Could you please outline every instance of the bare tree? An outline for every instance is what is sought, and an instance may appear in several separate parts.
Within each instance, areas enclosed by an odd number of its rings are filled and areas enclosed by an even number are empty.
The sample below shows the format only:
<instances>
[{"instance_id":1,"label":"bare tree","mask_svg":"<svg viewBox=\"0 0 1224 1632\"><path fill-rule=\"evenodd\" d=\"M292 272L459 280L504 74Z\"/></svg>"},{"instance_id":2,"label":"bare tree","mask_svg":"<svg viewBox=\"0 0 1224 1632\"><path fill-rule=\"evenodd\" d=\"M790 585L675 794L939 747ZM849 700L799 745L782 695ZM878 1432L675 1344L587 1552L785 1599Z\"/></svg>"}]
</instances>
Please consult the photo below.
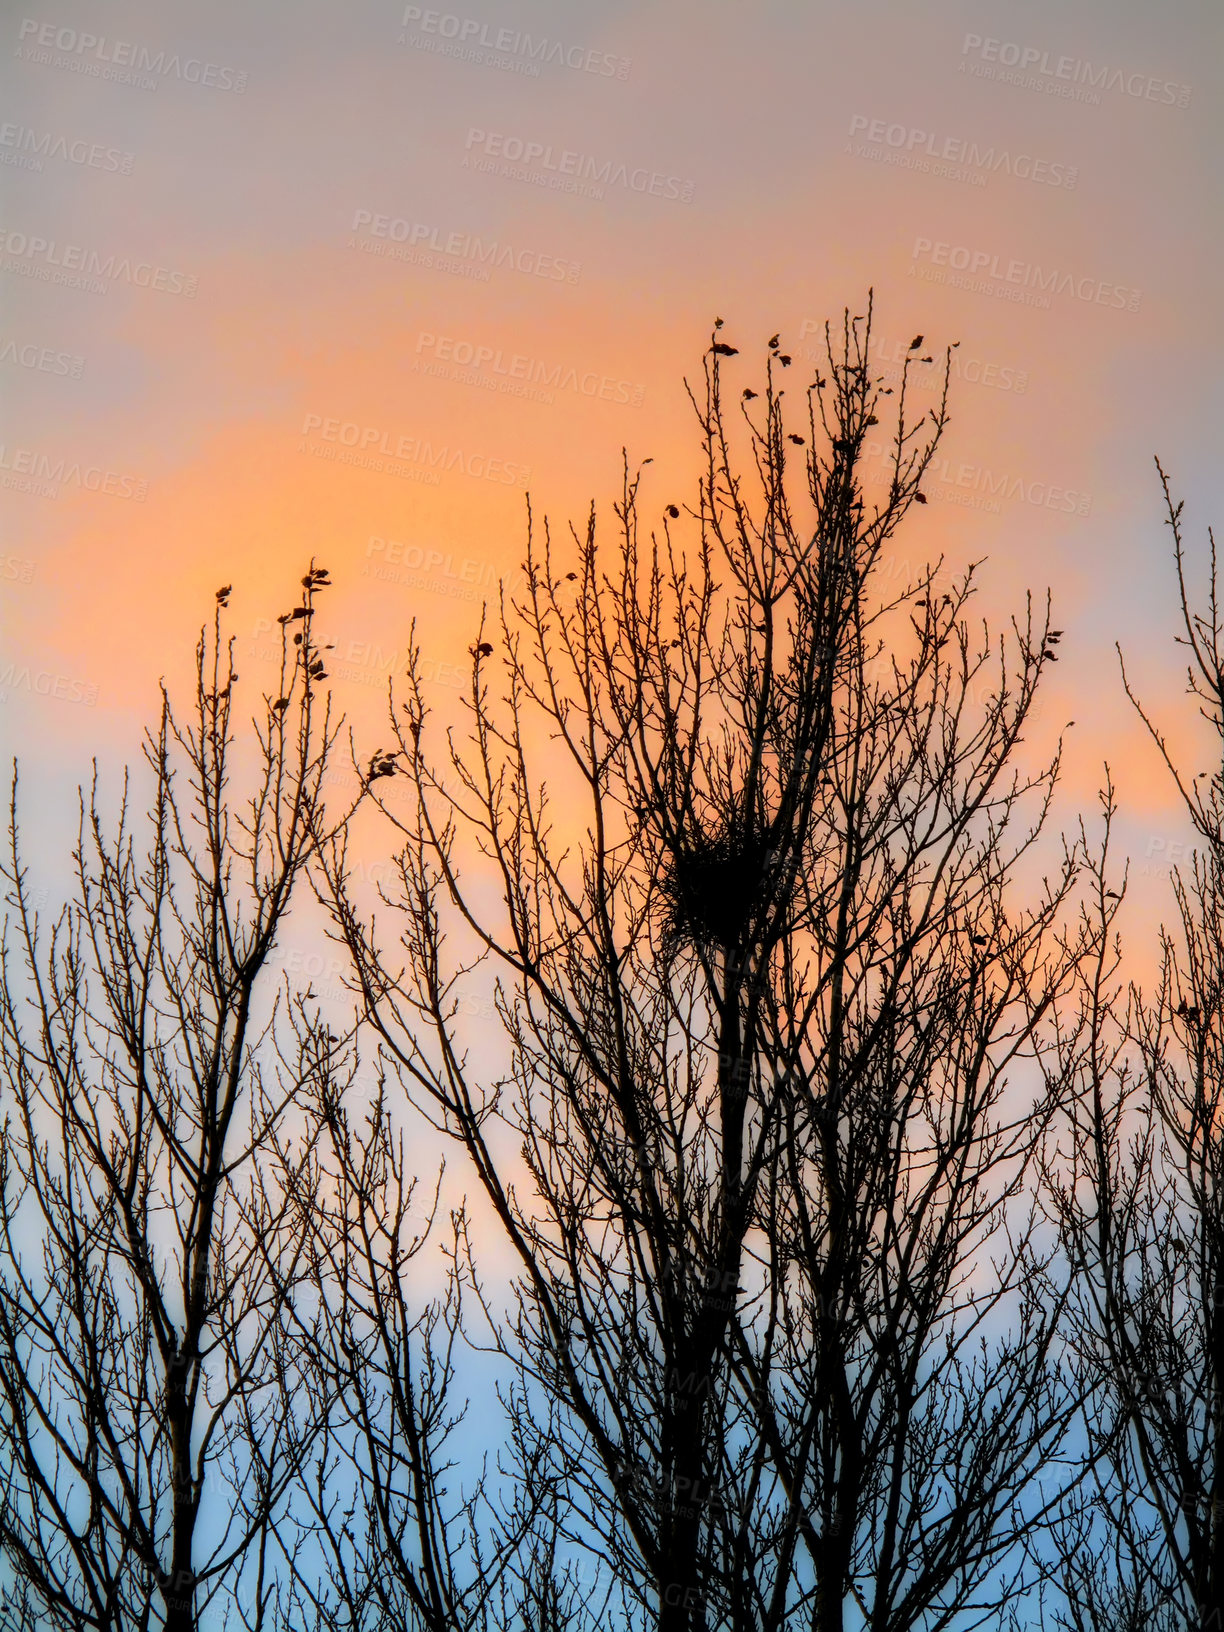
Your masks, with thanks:
<instances>
[{"instance_id":1,"label":"bare tree","mask_svg":"<svg viewBox=\"0 0 1224 1632\"><path fill-rule=\"evenodd\" d=\"M323 862L365 1006L410 1101L461 1145L521 1267L502 1344L520 1372L512 1403L528 1476L565 1493L559 1536L589 1553L600 1589L620 1592L627 1621L675 1631L843 1627L847 1603L877 1632L941 1625L976 1605L982 1620L1025 1584L1019 1546L1052 1498L1032 1491L1074 1406L1050 1362L1059 1307L1038 1300L1033 1217L1014 1215L1042 1118L1007 1073L1033 1052L1071 957L1053 932L1076 869L1069 853L1027 907L1014 903L1013 875L1044 822L1058 761L1023 774L1016 763L1039 677L1060 636L1030 612L1005 641L968 626L974 569L953 583L937 564L908 583L889 578L886 548L913 503L947 421L948 353L936 409L910 422L912 372L932 365L918 336L904 367L881 502L864 496L864 448L891 391L871 374L870 313L847 321L796 430L783 412L789 357L773 337L760 390L738 390L749 457L736 455L724 375L735 353L717 320L697 397L703 463L695 502L644 522L644 474L626 469L609 562L594 509L563 554L529 517L525 594L475 637L467 745L448 735L447 764L432 763L417 661L392 723L418 798L408 818L383 805L401 841L396 949L347 891L338 852ZM471 1061L456 1023L457 994L485 959L493 962L509 1064L497 1082ZM549 1437L531 1434L547 1405L562 1413ZM548 779L535 769L548 736ZM988 1270L985 1246L1007 1236Z\"/></svg>"},{"instance_id":2,"label":"bare tree","mask_svg":"<svg viewBox=\"0 0 1224 1632\"><path fill-rule=\"evenodd\" d=\"M286 1523L299 1537L293 1548L295 1626L343 1627L355 1632L485 1632L511 1628L521 1595L519 1574L537 1513L512 1490L502 1504L488 1494L479 1457L469 1453L467 1467L450 1444L467 1411L454 1398L457 1365L467 1342L464 1312L467 1220L461 1208L451 1213L445 1291L421 1290L415 1261L434 1233L440 1188L424 1200L380 1091L356 1117L349 1102L360 1092L360 1063L337 1038L315 1072L310 1159L294 1173L312 1291L294 1302L301 1371L292 1386L305 1386L315 1403L304 1415L302 1500ZM483 1411L484 1445L500 1414Z\"/></svg>"},{"instance_id":3,"label":"bare tree","mask_svg":"<svg viewBox=\"0 0 1224 1632\"><path fill-rule=\"evenodd\" d=\"M184 720L163 688L160 723L145 741L150 793L146 828L135 811L141 802L126 776L116 821L108 821L98 768L82 801L69 901L48 932L34 909L19 844L14 780L0 1029L4 1076L0 1141L0 1549L13 1581L0 1606L0 1625L53 1627L192 1632L209 1604L251 1627L270 1625L277 1598L277 1524L309 1441L277 1376L295 1357L286 1309L302 1270L306 1237L293 1200L294 1167L306 1157L293 1131L319 1067L320 1022L304 994L280 987L273 953L326 821L320 789L334 735L314 608L329 575L311 564L297 607L283 616L279 691L258 704L250 733L238 731L238 678L221 620L231 589L218 590L214 629L198 643L194 705ZM230 784L240 777L252 791L239 799Z\"/></svg>"},{"instance_id":4,"label":"bare tree","mask_svg":"<svg viewBox=\"0 0 1224 1632\"><path fill-rule=\"evenodd\" d=\"M1186 871L1172 870L1176 927L1160 931L1160 975L1151 993L1121 981L1122 947L1114 922L1125 887L1110 888L1107 839L1114 811L1112 788L1105 795L1105 844L1094 867L1094 910L1080 973L1078 1011L1062 1029L1058 1057L1067 1095L1057 1141L1047 1157L1047 1190L1077 1282L1071 1331L1083 1379L1093 1386L1085 1426L1087 1454L1096 1471L1097 1497L1063 1518L1065 1624L1081 1632L1124 1626L1218 1631L1224 1619L1224 1039L1224 774L1219 767L1224 735L1224 643L1214 536L1205 613L1188 585L1181 519L1167 476L1157 461L1176 565L1189 688L1214 734L1217 769L1188 775L1179 769L1165 737L1138 701L1123 668L1124 685L1166 764L1202 844Z\"/></svg>"}]
</instances>

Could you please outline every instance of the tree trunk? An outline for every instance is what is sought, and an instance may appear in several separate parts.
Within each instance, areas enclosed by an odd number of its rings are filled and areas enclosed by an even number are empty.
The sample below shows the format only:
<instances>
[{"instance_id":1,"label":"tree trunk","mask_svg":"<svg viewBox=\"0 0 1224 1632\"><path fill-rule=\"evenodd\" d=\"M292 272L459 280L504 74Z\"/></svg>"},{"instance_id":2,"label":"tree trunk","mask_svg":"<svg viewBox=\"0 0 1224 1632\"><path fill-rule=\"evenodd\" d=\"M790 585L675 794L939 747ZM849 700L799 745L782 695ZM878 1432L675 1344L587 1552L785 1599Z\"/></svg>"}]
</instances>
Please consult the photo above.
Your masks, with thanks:
<instances>
[{"instance_id":1,"label":"tree trunk","mask_svg":"<svg viewBox=\"0 0 1224 1632\"><path fill-rule=\"evenodd\" d=\"M707 1632L707 1591L699 1556L703 1506L712 1492L707 1477L707 1413L712 1369L724 1346L730 1314L737 1298L744 1224L743 1165L744 1125L751 1067L741 1034L738 992L729 979L721 1026L718 1080L722 1131L721 1199L715 1273L705 1284L690 1343L686 1344L663 1442L663 1471L668 1483L659 1584L659 1632Z\"/></svg>"},{"instance_id":2,"label":"tree trunk","mask_svg":"<svg viewBox=\"0 0 1224 1632\"><path fill-rule=\"evenodd\" d=\"M196 1632L197 1623L195 1600L196 1578L193 1570L188 1564L185 1568L173 1570L161 1587L165 1613L164 1632Z\"/></svg>"},{"instance_id":3,"label":"tree trunk","mask_svg":"<svg viewBox=\"0 0 1224 1632\"><path fill-rule=\"evenodd\" d=\"M180 1348L167 1369L166 1398L171 1468L172 1524L172 1553L169 1573L163 1580L161 1588L165 1612L164 1632L196 1632L196 1578L192 1563L194 1526L197 1509L191 1461L191 1427L188 1388L189 1361Z\"/></svg>"}]
</instances>

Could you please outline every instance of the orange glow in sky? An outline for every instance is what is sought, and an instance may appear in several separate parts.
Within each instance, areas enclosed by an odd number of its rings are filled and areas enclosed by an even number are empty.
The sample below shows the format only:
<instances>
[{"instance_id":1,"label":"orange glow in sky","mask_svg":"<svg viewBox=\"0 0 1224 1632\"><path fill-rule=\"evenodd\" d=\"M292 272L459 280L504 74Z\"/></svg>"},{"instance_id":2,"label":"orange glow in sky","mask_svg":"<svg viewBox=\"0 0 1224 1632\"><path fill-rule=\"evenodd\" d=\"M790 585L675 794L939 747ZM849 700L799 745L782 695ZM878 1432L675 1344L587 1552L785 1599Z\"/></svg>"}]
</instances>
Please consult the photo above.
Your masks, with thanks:
<instances>
[{"instance_id":1,"label":"orange glow in sky","mask_svg":"<svg viewBox=\"0 0 1224 1632\"><path fill-rule=\"evenodd\" d=\"M1049 585L1065 638L1033 739L1044 745L1072 718L1064 814L1090 810L1108 757L1135 861L1153 868L1185 832L1169 787L1121 690L1114 640L1152 706L1183 718L1172 574L1151 455L1160 452L1187 504L1187 532L1197 548L1212 517L1220 222L1208 166L1219 137L1220 13L1209 6L997 4L711 4L422 8L381 0L253 8L228 0L205 9L75 1L46 14L10 15L0 275L4 285L5 742L23 758L27 798L57 810L89 760L132 758L161 673L181 680L216 586L233 581L232 630L255 697L272 620L312 555L331 569L337 703L371 731L415 616L438 695L454 700L483 600L523 557L525 496L559 528L617 496L622 452L653 459L644 509L688 498L696 431L681 382L696 378L716 312L740 349L737 379L757 381L767 335L781 329L807 385L825 319L860 310L871 286L884 366L920 331L935 354L959 339L950 426L926 511L899 536L898 556L987 560L977 609L997 626Z\"/></svg>"}]
</instances>

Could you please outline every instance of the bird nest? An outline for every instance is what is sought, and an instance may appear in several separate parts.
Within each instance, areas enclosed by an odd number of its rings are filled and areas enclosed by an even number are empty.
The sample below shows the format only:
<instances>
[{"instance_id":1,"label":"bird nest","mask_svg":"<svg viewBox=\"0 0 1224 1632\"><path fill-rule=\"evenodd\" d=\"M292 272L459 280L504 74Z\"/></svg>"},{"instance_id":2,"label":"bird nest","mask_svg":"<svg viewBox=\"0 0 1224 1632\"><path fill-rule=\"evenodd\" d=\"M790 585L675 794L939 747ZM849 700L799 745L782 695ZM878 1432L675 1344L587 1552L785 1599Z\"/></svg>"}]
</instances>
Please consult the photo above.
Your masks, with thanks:
<instances>
[{"instance_id":1,"label":"bird nest","mask_svg":"<svg viewBox=\"0 0 1224 1632\"><path fill-rule=\"evenodd\" d=\"M730 949L742 946L752 923L770 896L771 850L767 835L733 819L711 831L700 829L684 839L661 873L659 884L665 906L667 943L676 950L683 944Z\"/></svg>"}]
</instances>

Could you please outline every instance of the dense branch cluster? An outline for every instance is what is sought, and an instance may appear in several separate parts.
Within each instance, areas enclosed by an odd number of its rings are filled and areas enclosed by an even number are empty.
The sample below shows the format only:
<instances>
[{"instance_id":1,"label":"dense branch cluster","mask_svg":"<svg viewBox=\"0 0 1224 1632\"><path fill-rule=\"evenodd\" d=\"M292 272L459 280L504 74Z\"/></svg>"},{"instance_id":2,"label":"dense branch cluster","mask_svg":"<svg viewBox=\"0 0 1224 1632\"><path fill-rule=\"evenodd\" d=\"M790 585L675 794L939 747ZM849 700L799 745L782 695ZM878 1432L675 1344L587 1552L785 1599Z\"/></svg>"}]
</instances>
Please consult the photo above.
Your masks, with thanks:
<instances>
[{"instance_id":1,"label":"dense branch cluster","mask_svg":"<svg viewBox=\"0 0 1224 1632\"><path fill-rule=\"evenodd\" d=\"M624 466L619 499L560 542L530 508L523 578L475 630L463 729L436 730L413 634L405 682L389 695L390 747L352 753L351 796L340 795L319 600L331 576L312 562L282 628L280 676L243 728L221 589L186 722L167 698L146 747L147 824L128 785L112 822L98 771L82 805L72 896L50 929L34 910L13 805L0 1050L0 1627L498 1632L850 1632L1051 1624L1076 1631L1220 1628L1224 1568L1224 1216L1221 1212L1224 772L1187 782L1143 709L1204 846L1175 891L1156 990L1123 983L1108 777L1098 842L1083 821L1034 886L1061 760L1034 761L1025 731L1062 634L1032 601L1002 635L972 616L977 567L897 577L888 554L948 425L949 348L933 409L912 418L914 372L938 367L916 337L894 392L873 372L870 308L826 333L827 363L792 409L793 360L774 335L753 385L718 319L691 395L702 459L689 503L658 502L649 460ZM278 965L291 909L320 911L348 961L350 1013L340 1022ZM1215 733L1224 730L1224 668L1213 559L1206 614L1188 587L1180 513L1165 482L1194 690ZM863 496L864 446L884 418L891 424L885 499ZM360 838L391 852L372 895L352 859ZM454 1156L428 1185L414 1153L425 1130ZM497 1022L470 1034L460 1004L482 982Z\"/></svg>"}]
</instances>

